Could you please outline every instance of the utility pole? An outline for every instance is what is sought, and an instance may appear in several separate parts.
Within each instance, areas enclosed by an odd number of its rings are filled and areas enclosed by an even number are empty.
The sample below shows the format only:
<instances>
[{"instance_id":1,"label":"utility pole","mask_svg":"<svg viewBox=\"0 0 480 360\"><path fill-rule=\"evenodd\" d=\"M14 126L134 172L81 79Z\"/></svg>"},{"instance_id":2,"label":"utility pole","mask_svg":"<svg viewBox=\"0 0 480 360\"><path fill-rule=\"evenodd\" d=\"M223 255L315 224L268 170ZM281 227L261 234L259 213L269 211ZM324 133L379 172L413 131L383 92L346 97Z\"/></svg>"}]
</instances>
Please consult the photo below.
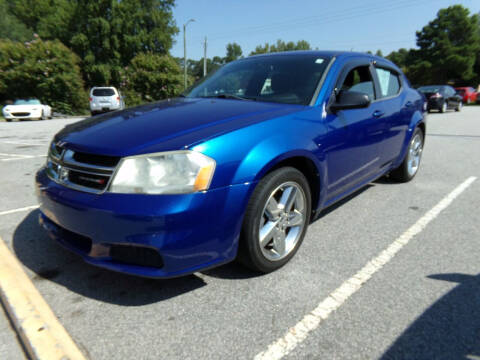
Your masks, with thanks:
<instances>
[{"instance_id":1,"label":"utility pole","mask_svg":"<svg viewBox=\"0 0 480 360\"><path fill-rule=\"evenodd\" d=\"M205 77L207 74L207 37L205 37L204 46L204 61L203 76Z\"/></svg>"},{"instance_id":2,"label":"utility pole","mask_svg":"<svg viewBox=\"0 0 480 360\"><path fill-rule=\"evenodd\" d=\"M194 22L195 21L194 19L190 19L183 25L184 43L184 89L188 88L187 87L187 65L188 67L187 61L186 42L186 27L190 22Z\"/></svg>"}]
</instances>

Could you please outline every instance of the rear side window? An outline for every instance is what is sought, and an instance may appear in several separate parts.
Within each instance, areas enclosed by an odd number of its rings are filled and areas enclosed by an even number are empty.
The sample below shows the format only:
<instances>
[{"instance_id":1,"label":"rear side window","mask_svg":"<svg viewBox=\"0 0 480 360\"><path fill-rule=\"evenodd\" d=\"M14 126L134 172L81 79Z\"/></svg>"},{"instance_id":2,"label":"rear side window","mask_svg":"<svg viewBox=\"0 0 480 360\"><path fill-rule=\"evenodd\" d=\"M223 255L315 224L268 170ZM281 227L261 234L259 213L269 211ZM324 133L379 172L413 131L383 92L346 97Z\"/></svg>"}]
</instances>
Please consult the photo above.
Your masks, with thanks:
<instances>
[{"instance_id":1,"label":"rear side window","mask_svg":"<svg viewBox=\"0 0 480 360\"><path fill-rule=\"evenodd\" d=\"M363 93L369 96L370 100L375 99L373 80L370 73L369 66L361 66L351 70L347 75L340 89L342 91L351 91Z\"/></svg>"},{"instance_id":2,"label":"rear side window","mask_svg":"<svg viewBox=\"0 0 480 360\"><path fill-rule=\"evenodd\" d=\"M376 68L376 71L379 82L380 88L381 97L389 97L394 96L400 92L401 83L400 82L399 76L395 73L389 70L380 68Z\"/></svg>"},{"instance_id":3,"label":"rear side window","mask_svg":"<svg viewBox=\"0 0 480 360\"><path fill-rule=\"evenodd\" d=\"M107 88L103 89L94 89L92 93L93 96L113 96L115 95L115 91L112 89Z\"/></svg>"}]
</instances>

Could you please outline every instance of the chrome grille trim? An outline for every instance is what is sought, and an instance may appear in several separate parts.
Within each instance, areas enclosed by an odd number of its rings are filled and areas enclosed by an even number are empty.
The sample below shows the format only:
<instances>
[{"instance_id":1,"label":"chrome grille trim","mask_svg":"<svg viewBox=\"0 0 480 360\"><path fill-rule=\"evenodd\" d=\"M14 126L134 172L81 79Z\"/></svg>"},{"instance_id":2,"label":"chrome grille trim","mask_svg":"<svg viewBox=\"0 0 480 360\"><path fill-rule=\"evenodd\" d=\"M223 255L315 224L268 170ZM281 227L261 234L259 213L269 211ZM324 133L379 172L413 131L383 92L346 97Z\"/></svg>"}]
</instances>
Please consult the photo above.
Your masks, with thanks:
<instances>
[{"instance_id":1,"label":"chrome grille trim","mask_svg":"<svg viewBox=\"0 0 480 360\"><path fill-rule=\"evenodd\" d=\"M112 167L96 165L87 163L80 162L74 159L75 152L69 149L65 149L62 144L52 142L47 159L46 172L49 178L59 184L67 187L76 190L93 194L101 194L108 190L111 181L116 170L117 166ZM81 174L97 176L101 178L91 178L92 188L83 184L79 184L71 181L70 176L71 172L77 177ZM94 180L105 180L105 185L102 184ZM94 186L104 186L100 190ZM78 182L83 182L81 181L77 179ZM88 183L89 180L84 180Z\"/></svg>"},{"instance_id":2,"label":"chrome grille trim","mask_svg":"<svg viewBox=\"0 0 480 360\"><path fill-rule=\"evenodd\" d=\"M109 174L113 173L116 167L109 167L97 165L82 163L77 161L73 158L74 154L75 153L71 150L66 150L63 156L63 163L66 165L72 165L79 168L87 168L101 172L106 172L104 173Z\"/></svg>"}]
</instances>

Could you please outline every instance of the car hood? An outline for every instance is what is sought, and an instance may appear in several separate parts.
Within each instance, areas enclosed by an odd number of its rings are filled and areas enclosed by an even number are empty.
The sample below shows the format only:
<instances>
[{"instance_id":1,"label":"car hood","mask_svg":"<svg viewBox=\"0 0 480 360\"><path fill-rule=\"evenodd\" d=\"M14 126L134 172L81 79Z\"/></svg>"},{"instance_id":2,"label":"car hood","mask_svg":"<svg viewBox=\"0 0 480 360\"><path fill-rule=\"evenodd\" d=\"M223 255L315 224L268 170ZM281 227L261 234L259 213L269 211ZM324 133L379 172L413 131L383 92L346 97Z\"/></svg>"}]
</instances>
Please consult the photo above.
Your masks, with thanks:
<instances>
[{"instance_id":1,"label":"car hood","mask_svg":"<svg viewBox=\"0 0 480 360\"><path fill-rule=\"evenodd\" d=\"M302 110L306 106L223 99L201 99L177 98L106 114L90 118L67 126L55 136L55 141L61 141L73 150L115 156L125 156L186 148L212 137L279 116Z\"/></svg>"}]
</instances>

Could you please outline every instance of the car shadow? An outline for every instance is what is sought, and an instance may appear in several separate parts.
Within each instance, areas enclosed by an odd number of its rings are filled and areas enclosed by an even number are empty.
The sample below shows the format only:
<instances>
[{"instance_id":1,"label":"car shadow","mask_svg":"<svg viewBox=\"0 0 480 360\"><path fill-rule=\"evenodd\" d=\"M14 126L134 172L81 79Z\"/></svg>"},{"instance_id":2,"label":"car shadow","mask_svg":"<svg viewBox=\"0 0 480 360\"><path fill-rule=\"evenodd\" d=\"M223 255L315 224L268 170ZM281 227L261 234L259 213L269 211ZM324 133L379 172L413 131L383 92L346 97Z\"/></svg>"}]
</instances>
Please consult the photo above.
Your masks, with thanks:
<instances>
[{"instance_id":1,"label":"car shadow","mask_svg":"<svg viewBox=\"0 0 480 360\"><path fill-rule=\"evenodd\" d=\"M381 360L408 359L480 359L480 275L469 275L453 273L451 274L439 274L427 276L432 279L457 283L456 287L431 306L406 330L382 356Z\"/></svg>"},{"instance_id":2,"label":"car shadow","mask_svg":"<svg viewBox=\"0 0 480 360\"><path fill-rule=\"evenodd\" d=\"M52 281L80 295L100 301L123 306L140 306L166 300L205 286L206 284L200 277L192 275L174 279L162 280L136 277L101 269L85 263L80 257L68 251L52 240L38 223L39 209L29 213L17 227L14 232L13 239L13 248L17 257L22 264L35 273L32 280L41 287L39 282Z\"/></svg>"},{"instance_id":3,"label":"car shadow","mask_svg":"<svg viewBox=\"0 0 480 360\"><path fill-rule=\"evenodd\" d=\"M237 280L248 279L258 277L265 276L266 274L259 272L253 271L242 265L236 261L217 267L208 270L202 271L202 274L216 278L231 280Z\"/></svg>"}]
</instances>

